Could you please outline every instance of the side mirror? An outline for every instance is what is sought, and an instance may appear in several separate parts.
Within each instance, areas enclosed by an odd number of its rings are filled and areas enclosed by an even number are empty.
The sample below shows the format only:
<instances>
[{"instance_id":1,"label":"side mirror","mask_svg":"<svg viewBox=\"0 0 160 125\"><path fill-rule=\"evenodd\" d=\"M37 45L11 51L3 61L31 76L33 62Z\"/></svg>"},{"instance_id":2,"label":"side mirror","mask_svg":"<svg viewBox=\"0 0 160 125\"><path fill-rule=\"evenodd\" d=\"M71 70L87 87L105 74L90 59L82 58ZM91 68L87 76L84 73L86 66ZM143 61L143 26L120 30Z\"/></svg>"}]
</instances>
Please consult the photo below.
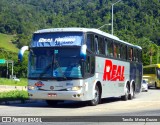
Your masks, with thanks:
<instances>
[{"instance_id":1,"label":"side mirror","mask_svg":"<svg viewBox=\"0 0 160 125\"><path fill-rule=\"evenodd\" d=\"M81 59L86 60L86 54L87 46L85 45L83 45L82 44L80 53Z\"/></svg>"},{"instance_id":2,"label":"side mirror","mask_svg":"<svg viewBox=\"0 0 160 125\"><path fill-rule=\"evenodd\" d=\"M18 62L22 62L23 58L23 55L26 50L29 50L29 47L28 46L24 46L19 50L18 57Z\"/></svg>"}]
</instances>

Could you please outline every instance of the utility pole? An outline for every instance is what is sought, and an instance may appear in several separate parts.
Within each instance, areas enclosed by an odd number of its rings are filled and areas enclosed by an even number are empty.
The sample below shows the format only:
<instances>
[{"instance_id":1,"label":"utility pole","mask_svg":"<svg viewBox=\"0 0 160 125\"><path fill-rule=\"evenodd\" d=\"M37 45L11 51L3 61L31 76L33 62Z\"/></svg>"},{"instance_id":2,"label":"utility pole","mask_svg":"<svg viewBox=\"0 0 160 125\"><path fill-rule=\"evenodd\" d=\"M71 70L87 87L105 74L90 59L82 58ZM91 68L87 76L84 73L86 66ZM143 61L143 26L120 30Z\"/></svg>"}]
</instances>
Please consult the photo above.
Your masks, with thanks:
<instances>
[{"instance_id":1,"label":"utility pole","mask_svg":"<svg viewBox=\"0 0 160 125\"><path fill-rule=\"evenodd\" d=\"M112 4L112 36L113 34L113 17L114 19L113 14L113 8L115 4L121 1L122 0L118 0L118 1Z\"/></svg>"}]
</instances>

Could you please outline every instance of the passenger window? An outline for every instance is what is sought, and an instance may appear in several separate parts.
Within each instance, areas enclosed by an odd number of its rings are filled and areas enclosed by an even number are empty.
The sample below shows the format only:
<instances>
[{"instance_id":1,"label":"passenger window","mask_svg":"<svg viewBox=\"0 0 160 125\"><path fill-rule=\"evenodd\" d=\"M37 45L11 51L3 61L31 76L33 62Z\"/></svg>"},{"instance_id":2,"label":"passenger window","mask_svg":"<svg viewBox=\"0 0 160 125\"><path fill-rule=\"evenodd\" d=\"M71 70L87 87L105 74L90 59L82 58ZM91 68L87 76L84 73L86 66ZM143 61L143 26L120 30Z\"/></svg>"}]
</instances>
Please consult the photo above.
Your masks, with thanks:
<instances>
[{"instance_id":1,"label":"passenger window","mask_svg":"<svg viewBox=\"0 0 160 125\"><path fill-rule=\"evenodd\" d=\"M106 44L106 55L110 57L113 57L113 42L111 40L107 39Z\"/></svg>"},{"instance_id":2,"label":"passenger window","mask_svg":"<svg viewBox=\"0 0 160 125\"><path fill-rule=\"evenodd\" d=\"M98 46L99 54L104 55L105 55L105 51L104 40L103 39L99 37L99 42Z\"/></svg>"},{"instance_id":3,"label":"passenger window","mask_svg":"<svg viewBox=\"0 0 160 125\"><path fill-rule=\"evenodd\" d=\"M134 55L132 56L134 56L133 60L137 62L138 62L137 55L137 51L139 50L135 49L134 50Z\"/></svg>"},{"instance_id":4,"label":"passenger window","mask_svg":"<svg viewBox=\"0 0 160 125\"><path fill-rule=\"evenodd\" d=\"M87 55L85 67L85 72L86 76L88 76L95 73L95 58L92 54L88 53L87 54Z\"/></svg>"},{"instance_id":5,"label":"passenger window","mask_svg":"<svg viewBox=\"0 0 160 125\"><path fill-rule=\"evenodd\" d=\"M114 58L117 58L116 45L114 43L113 47L114 53Z\"/></svg>"},{"instance_id":6,"label":"passenger window","mask_svg":"<svg viewBox=\"0 0 160 125\"><path fill-rule=\"evenodd\" d=\"M136 59L138 63L139 61L139 56L138 49L136 51L137 55Z\"/></svg>"},{"instance_id":7,"label":"passenger window","mask_svg":"<svg viewBox=\"0 0 160 125\"><path fill-rule=\"evenodd\" d=\"M108 47L108 42L106 38L105 41L105 55L108 56L109 56Z\"/></svg>"},{"instance_id":8,"label":"passenger window","mask_svg":"<svg viewBox=\"0 0 160 125\"><path fill-rule=\"evenodd\" d=\"M129 47L128 48L128 59L131 61L133 61L133 48Z\"/></svg>"},{"instance_id":9,"label":"passenger window","mask_svg":"<svg viewBox=\"0 0 160 125\"><path fill-rule=\"evenodd\" d=\"M98 45L98 37L96 35L95 40L95 53L98 54L99 54Z\"/></svg>"},{"instance_id":10,"label":"passenger window","mask_svg":"<svg viewBox=\"0 0 160 125\"><path fill-rule=\"evenodd\" d=\"M140 49L138 52L138 61L141 62L142 62L142 51Z\"/></svg>"},{"instance_id":11,"label":"passenger window","mask_svg":"<svg viewBox=\"0 0 160 125\"><path fill-rule=\"evenodd\" d=\"M87 46L87 49L90 50L91 50L91 35L87 35L87 44L86 42Z\"/></svg>"},{"instance_id":12,"label":"passenger window","mask_svg":"<svg viewBox=\"0 0 160 125\"><path fill-rule=\"evenodd\" d=\"M120 45L118 43L114 43L113 48L114 52L113 56L114 54L114 58L121 58L120 51Z\"/></svg>"},{"instance_id":13,"label":"passenger window","mask_svg":"<svg viewBox=\"0 0 160 125\"><path fill-rule=\"evenodd\" d=\"M85 72L87 73L90 73L90 56L87 56L86 63L86 67L85 70L86 68Z\"/></svg>"},{"instance_id":14,"label":"passenger window","mask_svg":"<svg viewBox=\"0 0 160 125\"><path fill-rule=\"evenodd\" d=\"M91 34L87 34L87 44L86 42L87 46L87 49L93 52L95 52L94 48L95 50L94 45L94 36Z\"/></svg>"},{"instance_id":15,"label":"passenger window","mask_svg":"<svg viewBox=\"0 0 160 125\"><path fill-rule=\"evenodd\" d=\"M157 77L160 78L160 69L158 68L156 68L157 73Z\"/></svg>"},{"instance_id":16,"label":"passenger window","mask_svg":"<svg viewBox=\"0 0 160 125\"><path fill-rule=\"evenodd\" d=\"M126 45L122 45L121 48L121 58L126 60L127 58L127 49Z\"/></svg>"},{"instance_id":17,"label":"passenger window","mask_svg":"<svg viewBox=\"0 0 160 125\"><path fill-rule=\"evenodd\" d=\"M133 61L133 48L130 48L130 60Z\"/></svg>"}]
</instances>

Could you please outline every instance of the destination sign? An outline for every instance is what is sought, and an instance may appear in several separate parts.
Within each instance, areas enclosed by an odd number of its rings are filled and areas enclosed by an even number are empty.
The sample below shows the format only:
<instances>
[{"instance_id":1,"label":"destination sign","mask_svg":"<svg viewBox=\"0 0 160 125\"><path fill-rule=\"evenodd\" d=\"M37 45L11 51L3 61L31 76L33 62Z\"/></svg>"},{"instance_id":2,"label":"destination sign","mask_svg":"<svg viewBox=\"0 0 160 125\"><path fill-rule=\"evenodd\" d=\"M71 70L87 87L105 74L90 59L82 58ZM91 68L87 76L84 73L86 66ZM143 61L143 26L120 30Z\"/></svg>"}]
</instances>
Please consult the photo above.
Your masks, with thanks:
<instances>
[{"instance_id":1,"label":"destination sign","mask_svg":"<svg viewBox=\"0 0 160 125\"><path fill-rule=\"evenodd\" d=\"M33 36L33 39L31 45L33 47L44 47L59 46L80 46L82 45L83 37L82 33L46 33L48 34L44 33L45 34L40 33L42 34L35 34L35 36Z\"/></svg>"}]
</instances>

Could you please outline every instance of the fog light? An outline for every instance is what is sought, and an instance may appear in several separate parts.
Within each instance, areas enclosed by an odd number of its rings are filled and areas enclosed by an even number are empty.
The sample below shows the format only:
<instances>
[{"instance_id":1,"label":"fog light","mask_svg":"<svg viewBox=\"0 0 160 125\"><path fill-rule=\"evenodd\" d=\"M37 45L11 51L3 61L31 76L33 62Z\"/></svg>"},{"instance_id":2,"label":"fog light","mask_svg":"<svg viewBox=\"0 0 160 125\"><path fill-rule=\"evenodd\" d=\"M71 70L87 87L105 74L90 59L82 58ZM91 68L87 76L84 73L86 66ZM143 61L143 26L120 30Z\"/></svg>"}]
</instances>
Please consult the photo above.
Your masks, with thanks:
<instances>
[{"instance_id":1,"label":"fog light","mask_svg":"<svg viewBox=\"0 0 160 125\"><path fill-rule=\"evenodd\" d=\"M78 97L80 97L80 94L77 94Z\"/></svg>"}]
</instances>

